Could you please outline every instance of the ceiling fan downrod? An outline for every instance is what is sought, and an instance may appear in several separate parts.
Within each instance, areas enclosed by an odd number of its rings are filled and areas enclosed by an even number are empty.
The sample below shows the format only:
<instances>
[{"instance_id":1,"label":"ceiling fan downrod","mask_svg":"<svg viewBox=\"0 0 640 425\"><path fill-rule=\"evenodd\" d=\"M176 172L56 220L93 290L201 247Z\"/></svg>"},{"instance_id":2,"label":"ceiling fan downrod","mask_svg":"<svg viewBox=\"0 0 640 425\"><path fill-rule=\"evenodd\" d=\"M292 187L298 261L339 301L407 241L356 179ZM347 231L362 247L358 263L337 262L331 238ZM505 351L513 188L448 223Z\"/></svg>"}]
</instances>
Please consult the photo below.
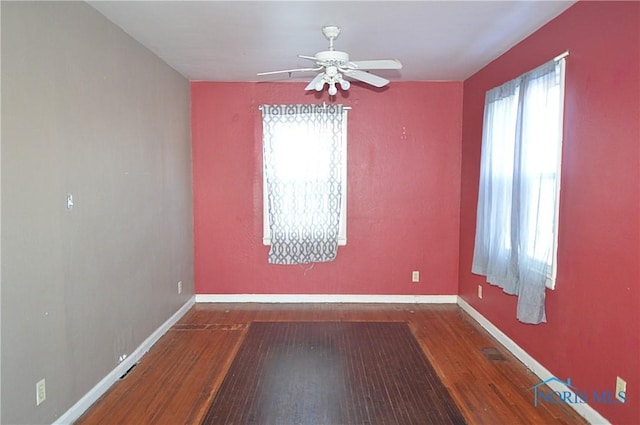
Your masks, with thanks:
<instances>
[{"instance_id":1,"label":"ceiling fan downrod","mask_svg":"<svg viewBox=\"0 0 640 425\"><path fill-rule=\"evenodd\" d=\"M322 31L325 37L329 42L329 51L333 51L334 49L334 41L339 35L341 31L340 27L333 25L323 26Z\"/></svg>"}]
</instances>

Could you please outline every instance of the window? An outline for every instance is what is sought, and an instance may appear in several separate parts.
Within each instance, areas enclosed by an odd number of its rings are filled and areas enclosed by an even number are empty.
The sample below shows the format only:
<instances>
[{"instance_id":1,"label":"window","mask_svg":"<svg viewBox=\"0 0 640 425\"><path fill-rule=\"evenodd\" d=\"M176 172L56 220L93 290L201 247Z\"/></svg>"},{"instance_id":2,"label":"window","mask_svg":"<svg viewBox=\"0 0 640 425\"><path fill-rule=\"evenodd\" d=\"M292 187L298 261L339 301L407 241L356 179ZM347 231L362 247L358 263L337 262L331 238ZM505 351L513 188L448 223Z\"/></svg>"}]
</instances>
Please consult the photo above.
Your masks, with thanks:
<instances>
[{"instance_id":1,"label":"window","mask_svg":"<svg viewBox=\"0 0 640 425\"><path fill-rule=\"evenodd\" d=\"M340 105L263 105L263 244L271 245L270 262L290 264L329 261L335 256L332 245L346 245L347 165L347 110Z\"/></svg>"},{"instance_id":2,"label":"window","mask_svg":"<svg viewBox=\"0 0 640 425\"><path fill-rule=\"evenodd\" d=\"M564 97L564 78L565 58L560 58L549 62L486 93L483 132L480 183L478 202L476 234L472 272L487 276L487 281L501 287L508 293L518 295L518 318L528 323L544 322L544 287L554 289L556 277L557 238Z\"/></svg>"}]
</instances>

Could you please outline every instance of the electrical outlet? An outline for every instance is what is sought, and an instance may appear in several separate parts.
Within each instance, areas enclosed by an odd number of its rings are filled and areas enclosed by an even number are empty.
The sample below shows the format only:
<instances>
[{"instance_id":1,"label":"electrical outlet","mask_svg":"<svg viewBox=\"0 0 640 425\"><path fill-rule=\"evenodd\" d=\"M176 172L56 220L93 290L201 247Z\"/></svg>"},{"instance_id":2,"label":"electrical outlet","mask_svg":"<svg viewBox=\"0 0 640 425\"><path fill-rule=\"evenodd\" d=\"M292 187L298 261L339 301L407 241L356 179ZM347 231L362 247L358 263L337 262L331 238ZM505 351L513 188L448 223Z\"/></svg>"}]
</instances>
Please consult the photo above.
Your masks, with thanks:
<instances>
[{"instance_id":1,"label":"electrical outlet","mask_svg":"<svg viewBox=\"0 0 640 425\"><path fill-rule=\"evenodd\" d=\"M483 290L482 285L478 285L478 298L481 299L483 298Z\"/></svg>"},{"instance_id":2,"label":"electrical outlet","mask_svg":"<svg viewBox=\"0 0 640 425\"><path fill-rule=\"evenodd\" d=\"M419 271L412 271L412 282L414 283L418 283L420 280L420 276Z\"/></svg>"},{"instance_id":3,"label":"electrical outlet","mask_svg":"<svg viewBox=\"0 0 640 425\"><path fill-rule=\"evenodd\" d=\"M616 386L615 395L616 399L623 403L626 401L626 381L624 381L621 377L617 376L616 379Z\"/></svg>"},{"instance_id":4,"label":"electrical outlet","mask_svg":"<svg viewBox=\"0 0 640 425\"><path fill-rule=\"evenodd\" d=\"M183 290L182 286L182 281L179 281L177 284L177 288L178 294L182 294L182 290Z\"/></svg>"},{"instance_id":5,"label":"electrical outlet","mask_svg":"<svg viewBox=\"0 0 640 425\"><path fill-rule=\"evenodd\" d=\"M45 380L43 377L43 379L37 382L36 385L36 404L37 406L44 402L46 398L46 391Z\"/></svg>"}]
</instances>

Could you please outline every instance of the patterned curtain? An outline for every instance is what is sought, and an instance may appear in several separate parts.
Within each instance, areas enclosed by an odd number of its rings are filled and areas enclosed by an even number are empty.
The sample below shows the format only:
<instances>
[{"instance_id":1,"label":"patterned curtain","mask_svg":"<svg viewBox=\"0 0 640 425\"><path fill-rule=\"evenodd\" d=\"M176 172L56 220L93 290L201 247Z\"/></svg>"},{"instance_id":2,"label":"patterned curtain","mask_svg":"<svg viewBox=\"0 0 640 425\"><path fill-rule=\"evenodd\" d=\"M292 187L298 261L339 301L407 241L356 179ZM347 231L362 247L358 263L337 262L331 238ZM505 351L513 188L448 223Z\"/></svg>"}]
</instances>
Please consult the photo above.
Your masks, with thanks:
<instances>
[{"instance_id":1,"label":"patterned curtain","mask_svg":"<svg viewBox=\"0 0 640 425\"><path fill-rule=\"evenodd\" d=\"M333 261L337 255L342 186L342 174L343 110L342 105L263 105L263 149L271 239L271 245L268 261L274 264L301 264Z\"/></svg>"}]
</instances>

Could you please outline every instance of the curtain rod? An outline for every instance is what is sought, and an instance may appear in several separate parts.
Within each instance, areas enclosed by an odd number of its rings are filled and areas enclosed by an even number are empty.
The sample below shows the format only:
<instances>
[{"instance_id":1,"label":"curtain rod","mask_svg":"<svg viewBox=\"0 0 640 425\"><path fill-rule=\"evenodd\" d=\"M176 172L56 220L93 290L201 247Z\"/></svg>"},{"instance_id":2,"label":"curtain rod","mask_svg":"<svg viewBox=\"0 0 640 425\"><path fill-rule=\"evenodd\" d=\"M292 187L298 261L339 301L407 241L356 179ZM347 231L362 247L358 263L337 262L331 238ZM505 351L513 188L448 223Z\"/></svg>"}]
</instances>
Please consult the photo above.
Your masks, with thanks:
<instances>
[{"instance_id":1,"label":"curtain rod","mask_svg":"<svg viewBox=\"0 0 640 425\"><path fill-rule=\"evenodd\" d=\"M553 59L554 61L558 61L568 56L569 55L569 51L568 50L560 54Z\"/></svg>"},{"instance_id":2,"label":"curtain rod","mask_svg":"<svg viewBox=\"0 0 640 425\"><path fill-rule=\"evenodd\" d=\"M347 106L343 106L343 110L351 110L352 108L353 107ZM320 106L324 106L328 105L324 103L321 105L317 105ZM259 106L258 109L262 111L262 106Z\"/></svg>"}]
</instances>

